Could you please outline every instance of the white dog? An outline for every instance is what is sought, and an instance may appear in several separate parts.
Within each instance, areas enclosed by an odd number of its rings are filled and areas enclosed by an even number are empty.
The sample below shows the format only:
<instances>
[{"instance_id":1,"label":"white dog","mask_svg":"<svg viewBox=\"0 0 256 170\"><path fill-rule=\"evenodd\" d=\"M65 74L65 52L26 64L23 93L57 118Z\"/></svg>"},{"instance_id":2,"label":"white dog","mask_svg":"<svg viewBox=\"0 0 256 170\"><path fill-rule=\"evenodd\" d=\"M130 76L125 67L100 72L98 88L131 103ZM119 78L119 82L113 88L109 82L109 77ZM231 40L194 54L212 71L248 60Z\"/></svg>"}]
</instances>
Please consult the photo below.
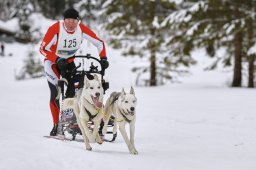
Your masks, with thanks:
<instances>
[{"instance_id":1,"label":"white dog","mask_svg":"<svg viewBox=\"0 0 256 170\"><path fill-rule=\"evenodd\" d=\"M84 82L84 87L77 92L75 98L69 98L64 100L63 103L63 108L64 110L68 108L73 108L74 112L75 113L78 125L82 133L86 147L87 150L92 150L92 148L89 143L90 142L95 142L95 139L97 143L102 144L103 142L98 132L98 127L103 117L104 116L102 112L103 110L103 90L101 82L96 74L95 74L93 80L89 80L85 75ZM94 124L93 132L90 132L90 131L87 125L88 121L92 121Z\"/></svg>"},{"instance_id":2,"label":"white dog","mask_svg":"<svg viewBox=\"0 0 256 170\"><path fill-rule=\"evenodd\" d=\"M105 116L103 120L104 120L103 135L105 135L107 131L107 128L108 122L112 113L115 117L114 122L113 133L116 134L117 128L117 123L119 127L119 129L128 147L130 153L133 154L138 154L138 152L135 147L134 142L135 125L136 117L136 112L135 108L136 108L137 99L136 99L134 90L131 86L130 93L125 93L124 89L122 89L122 92L113 92L108 99L104 108L104 112ZM130 126L130 139L129 139L126 131L125 126L128 123Z\"/></svg>"}]
</instances>

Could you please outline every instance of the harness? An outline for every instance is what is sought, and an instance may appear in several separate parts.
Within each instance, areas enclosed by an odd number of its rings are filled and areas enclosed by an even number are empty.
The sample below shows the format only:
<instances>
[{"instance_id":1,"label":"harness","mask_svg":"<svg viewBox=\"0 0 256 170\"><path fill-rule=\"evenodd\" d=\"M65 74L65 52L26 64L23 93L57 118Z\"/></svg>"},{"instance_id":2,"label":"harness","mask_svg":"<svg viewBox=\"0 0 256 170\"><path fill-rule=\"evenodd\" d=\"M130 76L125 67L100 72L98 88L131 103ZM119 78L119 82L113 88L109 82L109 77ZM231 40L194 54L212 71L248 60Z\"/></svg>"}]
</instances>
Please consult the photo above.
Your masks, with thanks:
<instances>
[{"instance_id":1,"label":"harness","mask_svg":"<svg viewBox=\"0 0 256 170\"><path fill-rule=\"evenodd\" d=\"M90 112L85 108L85 110L87 113L89 117L89 121L93 121L91 120L94 119L98 114L98 113L94 115L90 114L92 113Z\"/></svg>"},{"instance_id":2,"label":"harness","mask_svg":"<svg viewBox=\"0 0 256 170\"><path fill-rule=\"evenodd\" d=\"M132 121L130 120L125 116L125 112L123 115L123 113L119 108L119 111L123 117L126 122L130 123ZM123 120L122 119L122 121L123 121Z\"/></svg>"},{"instance_id":3,"label":"harness","mask_svg":"<svg viewBox=\"0 0 256 170\"><path fill-rule=\"evenodd\" d=\"M128 119L125 115L125 113L123 113L119 108L119 111L123 117L125 119L119 120L116 121L119 122L125 121L129 123L132 121ZM116 96L110 105L114 104L118 99L120 95L120 94Z\"/></svg>"}]
</instances>

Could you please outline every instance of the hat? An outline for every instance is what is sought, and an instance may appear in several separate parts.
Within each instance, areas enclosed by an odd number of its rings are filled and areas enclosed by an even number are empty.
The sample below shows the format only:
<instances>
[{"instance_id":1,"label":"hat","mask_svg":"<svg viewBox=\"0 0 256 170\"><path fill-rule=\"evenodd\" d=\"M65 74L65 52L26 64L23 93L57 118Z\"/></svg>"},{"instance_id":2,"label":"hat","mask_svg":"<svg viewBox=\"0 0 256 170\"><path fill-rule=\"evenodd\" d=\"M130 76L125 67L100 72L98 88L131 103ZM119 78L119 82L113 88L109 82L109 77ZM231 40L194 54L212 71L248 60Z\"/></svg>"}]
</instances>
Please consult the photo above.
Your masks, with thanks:
<instances>
[{"instance_id":1,"label":"hat","mask_svg":"<svg viewBox=\"0 0 256 170\"><path fill-rule=\"evenodd\" d=\"M70 18L79 20L79 15L78 11L73 8L69 8L71 9L68 9L64 12L63 17L64 15L64 19Z\"/></svg>"}]
</instances>

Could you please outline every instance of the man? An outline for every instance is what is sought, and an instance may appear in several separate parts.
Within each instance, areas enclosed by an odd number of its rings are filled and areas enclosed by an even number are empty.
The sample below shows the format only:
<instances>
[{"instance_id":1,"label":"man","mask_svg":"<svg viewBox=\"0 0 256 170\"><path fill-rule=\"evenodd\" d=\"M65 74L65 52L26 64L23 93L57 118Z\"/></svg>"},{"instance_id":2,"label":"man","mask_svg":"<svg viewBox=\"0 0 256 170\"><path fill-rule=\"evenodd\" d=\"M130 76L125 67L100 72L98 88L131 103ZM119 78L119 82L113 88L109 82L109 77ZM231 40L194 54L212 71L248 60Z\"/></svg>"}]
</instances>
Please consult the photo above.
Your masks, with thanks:
<instances>
[{"instance_id":1,"label":"man","mask_svg":"<svg viewBox=\"0 0 256 170\"><path fill-rule=\"evenodd\" d=\"M64 12L64 19L57 22L50 26L43 39L41 45L40 50L41 54L45 56L44 65L46 76L49 86L51 95L50 100L50 108L52 115L54 125L50 133L51 136L57 136L57 131L59 119L59 114L60 110L59 105L59 100L56 99L57 94L57 90L56 86L62 72L64 72L67 70L73 70L75 67L74 60L74 56L76 52L80 47L84 39L85 39L94 45L98 50L101 61L102 67L107 68L109 64L108 64L104 42L98 38L94 32L80 22L79 13L75 9L71 8ZM73 97L75 93L74 82L72 82L71 75L67 74L66 73L65 77L68 81L68 86L66 94L67 97Z\"/></svg>"}]
</instances>

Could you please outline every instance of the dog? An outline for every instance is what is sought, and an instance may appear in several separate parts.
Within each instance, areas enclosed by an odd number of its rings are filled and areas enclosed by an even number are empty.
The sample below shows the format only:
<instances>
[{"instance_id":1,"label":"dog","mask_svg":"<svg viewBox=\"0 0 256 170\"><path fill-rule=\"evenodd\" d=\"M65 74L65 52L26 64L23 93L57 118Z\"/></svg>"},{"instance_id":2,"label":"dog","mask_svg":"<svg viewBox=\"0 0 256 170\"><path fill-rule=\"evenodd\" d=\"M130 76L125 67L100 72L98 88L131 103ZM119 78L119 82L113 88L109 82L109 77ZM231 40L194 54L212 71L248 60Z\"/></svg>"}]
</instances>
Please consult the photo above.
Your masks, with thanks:
<instances>
[{"instance_id":1,"label":"dog","mask_svg":"<svg viewBox=\"0 0 256 170\"><path fill-rule=\"evenodd\" d=\"M62 105L63 110L67 109L68 108L72 108L76 116L77 122L83 136L85 144L87 150L92 150L92 148L89 143L90 142L95 142L95 141L100 144L104 143L100 136L98 130L99 125L101 121L104 116L102 112L103 112L103 89L101 81L95 73L94 76L92 80L89 80L86 75L84 78L84 87L79 90L76 92L76 96L73 98L68 98L64 100L63 101ZM92 132L91 133L87 125L87 124L90 120L94 123L94 127Z\"/></svg>"},{"instance_id":2,"label":"dog","mask_svg":"<svg viewBox=\"0 0 256 170\"><path fill-rule=\"evenodd\" d=\"M133 154L138 154L138 152L135 147L134 142L135 125L136 117L136 108L137 100L133 87L131 87L130 92L131 93L126 93L123 88L121 92L115 92L111 93L110 97L108 98L104 107L104 115L105 115L103 119L104 123L103 129L102 131L103 135L105 135L107 131L107 126L111 116L112 113L115 117L114 121L113 134L116 134L117 128L119 125L119 129L126 143L130 153ZM129 139L126 131L125 126L128 123L130 127L130 139Z\"/></svg>"}]
</instances>

